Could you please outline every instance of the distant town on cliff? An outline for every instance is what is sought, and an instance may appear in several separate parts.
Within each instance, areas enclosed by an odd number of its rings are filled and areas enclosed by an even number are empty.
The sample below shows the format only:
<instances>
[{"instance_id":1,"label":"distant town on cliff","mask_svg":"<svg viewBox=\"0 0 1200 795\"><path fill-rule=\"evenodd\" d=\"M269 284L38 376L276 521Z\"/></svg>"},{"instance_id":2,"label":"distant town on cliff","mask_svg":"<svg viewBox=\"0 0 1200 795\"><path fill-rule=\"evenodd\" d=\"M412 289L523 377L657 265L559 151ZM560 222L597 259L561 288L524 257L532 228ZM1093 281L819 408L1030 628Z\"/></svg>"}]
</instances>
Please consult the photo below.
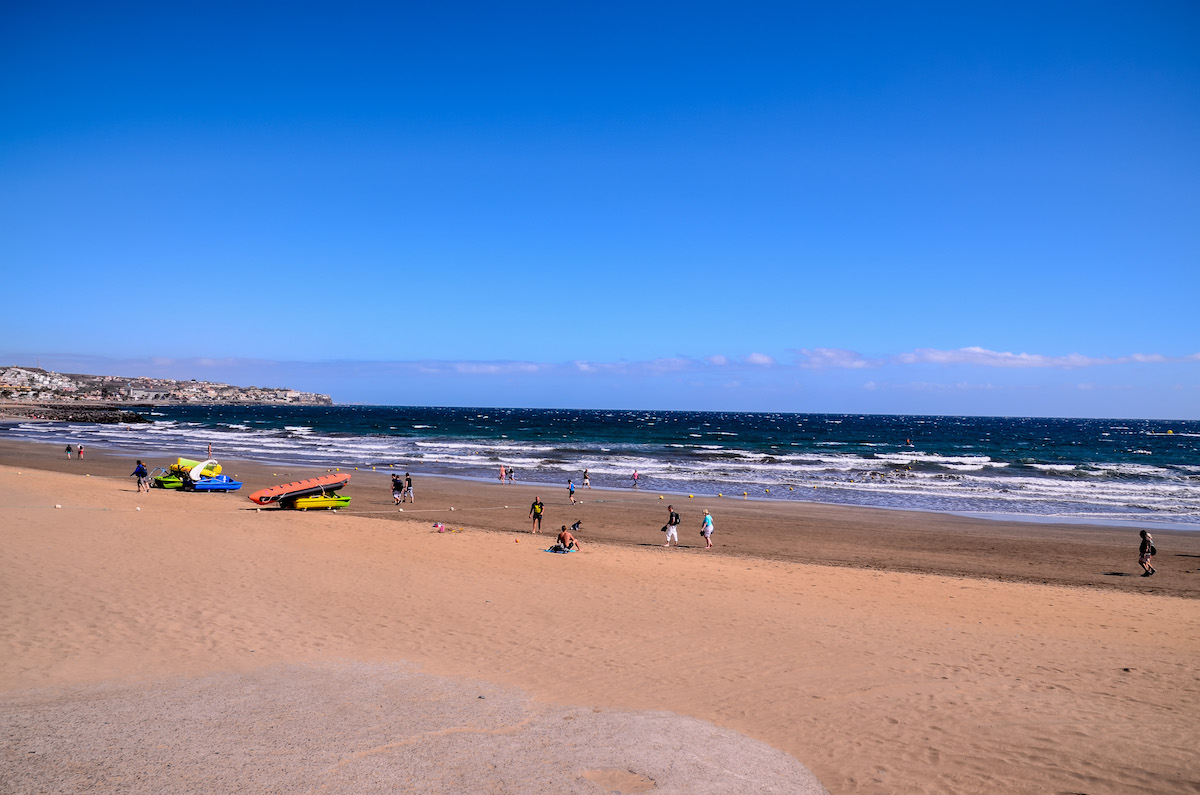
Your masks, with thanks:
<instances>
[{"instance_id":1,"label":"distant town on cliff","mask_svg":"<svg viewBox=\"0 0 1200 795\"><path fill-rule=\"evenodd\" d=\"M183 403L206 404L288 404L333 405L330 395L303 392L287 388L240 386L195 380L183 381L159 378L59 373L34 367L9 366L0 368L0 399L23 403L65 403L84 402L95 403L168 404Z\"/></svg>"}]
</instances>

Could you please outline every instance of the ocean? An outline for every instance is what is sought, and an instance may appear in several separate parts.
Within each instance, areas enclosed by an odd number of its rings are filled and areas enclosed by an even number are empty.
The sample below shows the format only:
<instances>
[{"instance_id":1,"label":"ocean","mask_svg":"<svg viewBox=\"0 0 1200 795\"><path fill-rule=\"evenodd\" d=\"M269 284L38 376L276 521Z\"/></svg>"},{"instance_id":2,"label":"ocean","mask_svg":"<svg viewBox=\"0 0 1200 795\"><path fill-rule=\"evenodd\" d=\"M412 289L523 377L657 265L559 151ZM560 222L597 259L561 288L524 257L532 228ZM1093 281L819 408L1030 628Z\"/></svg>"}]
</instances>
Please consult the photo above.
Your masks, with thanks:
<instances>
[{"instance_id":1,"label":"ocean","mask_svg":"<svg viewBox=\"0 0 1200 795\"><path fill-rule=\"evenodd\" d=\"M1200 530L1200 421L1179 421L658 411L367 406L168 406L149 411L149 425L20 422L0 426L0 436L49 443L71 443L139 453L160 452L164 462L177 456L202 457L211 442L215 456L326 467L395 467L414 473L497 480L500 465L515 468L518 482L579 486L585 468L595 488L629 488L636 469L641 490L734 498L792 500L1046 520L1154 523Z\"/></svg>"}]
</instances>

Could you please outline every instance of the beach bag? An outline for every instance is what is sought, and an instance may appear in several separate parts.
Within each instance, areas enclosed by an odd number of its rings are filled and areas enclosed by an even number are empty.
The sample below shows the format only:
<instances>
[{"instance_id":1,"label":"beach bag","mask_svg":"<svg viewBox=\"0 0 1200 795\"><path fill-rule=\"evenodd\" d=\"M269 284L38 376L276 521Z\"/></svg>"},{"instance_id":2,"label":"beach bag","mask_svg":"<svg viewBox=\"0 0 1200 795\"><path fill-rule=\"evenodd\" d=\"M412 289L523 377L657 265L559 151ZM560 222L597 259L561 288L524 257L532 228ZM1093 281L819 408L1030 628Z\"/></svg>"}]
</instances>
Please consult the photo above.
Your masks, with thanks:
<instances>
[{"instance_id":1,"label":"beach bag","mask_svg":"<svg viewBox=\"0 0 1200 795\"><path fill-rule=\"evenodd\" d=\"M1152 544L1150 545L1150 549L1149 551L1151 556L1155 556L1157 552L1156 547Z\"/></svg>"}]
</instances>

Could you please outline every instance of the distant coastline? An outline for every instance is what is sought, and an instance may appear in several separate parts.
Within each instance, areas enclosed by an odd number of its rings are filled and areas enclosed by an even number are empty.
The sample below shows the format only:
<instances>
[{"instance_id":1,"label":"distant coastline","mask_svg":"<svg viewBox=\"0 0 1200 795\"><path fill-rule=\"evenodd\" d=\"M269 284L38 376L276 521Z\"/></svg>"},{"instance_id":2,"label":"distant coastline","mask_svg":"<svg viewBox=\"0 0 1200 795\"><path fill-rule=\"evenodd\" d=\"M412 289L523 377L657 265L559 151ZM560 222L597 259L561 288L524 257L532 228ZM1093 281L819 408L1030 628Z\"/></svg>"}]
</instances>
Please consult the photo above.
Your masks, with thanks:
<instances>
[{"instance_id":1,"label":"distant coastline","mask_svg":"<svg viewBox=\"0 0 1200 795\"><path fill-rule=\"evenodd\" d=\"M31 411L38 406L47 410L46 419L71 419L52 415L68 405L75 414L97 409L110 409L119 404L121 408L195 404L216 405L333 405L332 397L325 394L305 392L285 387L237 386L218 382L110 375L59 373L35 367L0 366L0 414L32 417Z\"/></svg>"}]
</instances>

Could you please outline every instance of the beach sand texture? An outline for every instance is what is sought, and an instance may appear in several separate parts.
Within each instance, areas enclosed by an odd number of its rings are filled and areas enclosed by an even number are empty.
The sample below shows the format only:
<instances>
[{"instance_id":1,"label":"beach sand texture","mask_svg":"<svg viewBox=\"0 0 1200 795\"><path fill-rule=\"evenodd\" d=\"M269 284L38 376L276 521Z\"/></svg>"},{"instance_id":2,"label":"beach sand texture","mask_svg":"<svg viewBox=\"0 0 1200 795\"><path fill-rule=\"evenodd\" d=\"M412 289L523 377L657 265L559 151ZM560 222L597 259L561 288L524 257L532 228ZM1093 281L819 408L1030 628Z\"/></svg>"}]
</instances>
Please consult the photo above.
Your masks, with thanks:
<instances>
[{"instance_id":1,"label":"beach sand texture","mask_svg":"<svg viewBox=\"0 0 1200 795\"><path fill-rule=\"evenodd\" d=\"M5 792L45 791L88 775L96 791L222 791L229 781L251 789L351 791L727 791L806 791L805 765L833 792L1200 792L1197 755L1200 543L1190 533L1158 534L1160 576L1136 578L1135 531L981 522L944 516L746 501L685 501L683 549L660 548L666 497L590 491L583 506L566 506L565 490L540 490L547 507L547 535L530 536L526 515L535 489L417 477L417 503L394 509L383 473L355 473L352 510L332 514L258 510L240 494L135 493L129 458L59 463L37 445L1 445L0 680ZM239 463L228 468L254 489L315 473ZM582 554L547 555L553 528L583 518ZM699 507L717 515L716 550L700 551ZM123 730L95 724L101 714ZM434 521L463 532L437 533Z\"/></svg>"}]
</instances>

